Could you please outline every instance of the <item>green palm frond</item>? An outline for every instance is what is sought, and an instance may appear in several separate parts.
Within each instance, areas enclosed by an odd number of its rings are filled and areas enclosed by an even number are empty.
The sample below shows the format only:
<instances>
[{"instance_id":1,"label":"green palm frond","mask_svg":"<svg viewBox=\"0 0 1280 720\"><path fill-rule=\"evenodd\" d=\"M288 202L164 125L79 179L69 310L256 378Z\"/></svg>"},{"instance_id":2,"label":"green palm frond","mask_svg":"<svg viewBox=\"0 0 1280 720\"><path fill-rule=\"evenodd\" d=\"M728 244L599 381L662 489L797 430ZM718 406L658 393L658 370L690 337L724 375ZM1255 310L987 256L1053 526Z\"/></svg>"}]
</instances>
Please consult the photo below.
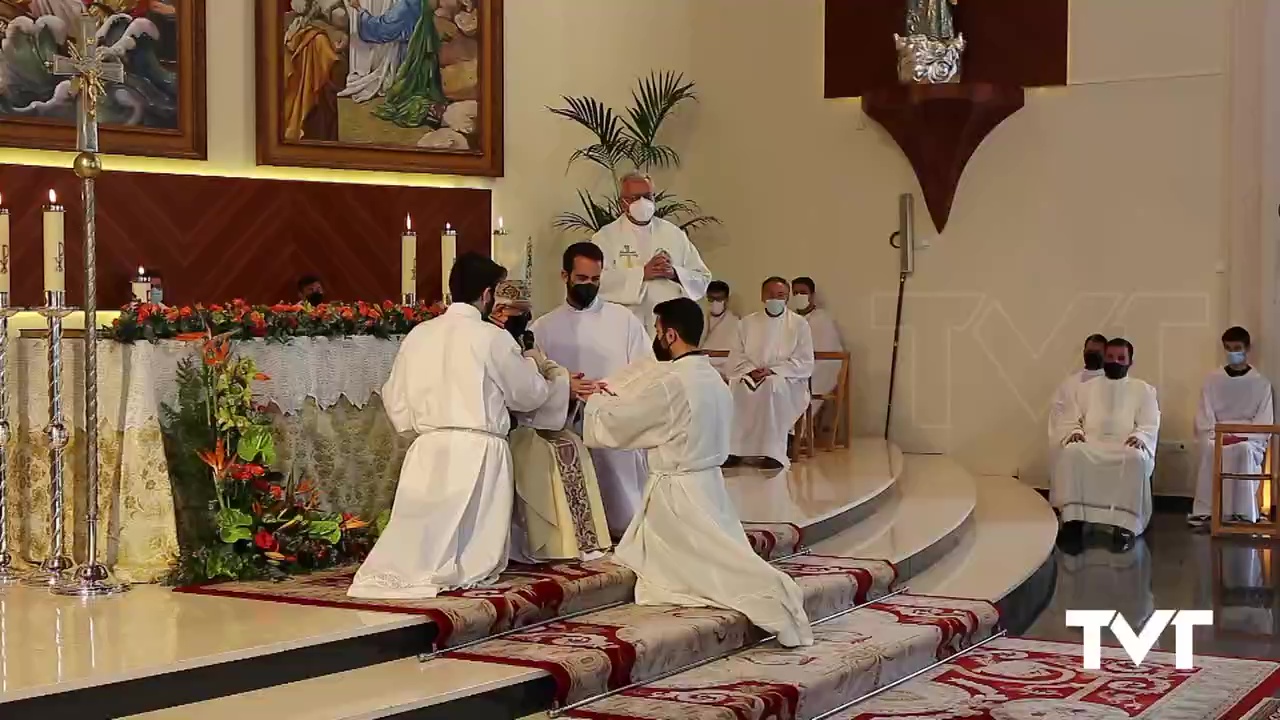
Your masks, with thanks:
<instances>
[{"instance_id":1,"label":"green palm frond","mask_svg":"<svg viewBox=\"0 0 1280 720\"><path fill-rule=\"evenodd\" d=\"M569 159L569 165L581 158L593 162L613 172L620 162L629 157L630 139L626 136L623 122L613 111L598 100L588 97L575 98L563 96L567 107L547 109L554 114L571 120L593 133L598 142L574 152Z\"/></svg>"},{"instance_id":2,"label":"green palm frond","mask_svg":"<svg viewBox=\"0 0 1280 720\"><path fill-rule=\"evenodd\" d=\"M614 208L617 208L617 198L597 198L588 191L578 190L578 196L584 212L564 212L557 217L554 223L555 227L568 230L584 230L594 233L610 223L617 217Z\"/></svg>"},{"instance_id":3,"label":"green palm frond","mask_svg":"<svg viewBox=\"0 0 1280 720\"><path fill-rule=\"evenodd\" d=\"M683 73L667 72L651 72L650 76L639 81L636 89L632 91L633 105L627 109L628 119L621 120L634 141L632 157L636 164L646 168L651 166L664 167L679 165L679 156L672 148L658 145L656 140L663 123L679 104L688 100L696 100L693 82L684 82Z\"/></svg>"},{"instance_id":4,"label":"green palm frond","mask_svg":"<svg viewBox=\"0 0 1280 720\"><path fill-rule=\"evenodd\" d=\"M655 201L657 206L655 215L674 223L686 232L713 224L721 224L720 220L713 216L703 215L701 207L694 201L680 198L671 192L663 191L656 196Z\"/></svg>"}]
</instances>

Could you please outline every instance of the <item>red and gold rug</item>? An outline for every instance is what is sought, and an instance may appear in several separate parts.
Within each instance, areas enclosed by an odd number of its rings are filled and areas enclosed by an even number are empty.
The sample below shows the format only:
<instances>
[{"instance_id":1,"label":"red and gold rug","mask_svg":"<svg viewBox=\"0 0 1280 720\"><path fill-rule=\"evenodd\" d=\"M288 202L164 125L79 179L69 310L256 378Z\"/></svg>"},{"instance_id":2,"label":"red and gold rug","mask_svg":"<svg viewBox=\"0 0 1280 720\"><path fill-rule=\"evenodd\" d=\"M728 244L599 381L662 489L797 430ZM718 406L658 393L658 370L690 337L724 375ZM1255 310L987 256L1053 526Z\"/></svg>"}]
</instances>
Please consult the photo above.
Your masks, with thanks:
<instances>
[{"instance_id":1,"label":"red and gold rug","mask_svg":"<svg viewBox=\"0 0 1280 720\"><path fill-rule=\"evenodd\" d=\"M743 615L730 610L626 605L496 639L463 651L447 653L445 657L542 669L553 675L557 683L559 703L572 702L644 679L747 645L763 636ZM887 594L897 574L888 562L818 556L800 556L776 565L796 579L804 592L806 613L813 620Z\"/></svg>"},{"instance_id":2,"label":"red and gold rug","mask_svg":"<svg viewBox=\"0 0 1280 720\"><path fill-rule=\"evenodd\" d=\"M1270 720L1278 709L1272 697L1280 687L1280 664L1264 661L1198 656L1193 670L1177 670L1171 653L1151 652L1137 669L1121 649L1103 648L1101 671L1083 671L1080 645L1021 639L1001 639L868 701L837 717L841 720Z\"/></svg>"},{"instance_id":3,"label":"red and gold rug","mask_svg":"<svg viewBox=\"0 0 1280 720\"><path fill-rule=\"evenodd\" d=\"M569 716L599 720L789 720L812 717L840 706L844 702L916 672L958 647L968 647L990 636L998 622L998 612L987 602L900 594L815 628L815 643L812 647L786 649L770 643L572 711Z\"/></svg>"},{"instance_id":4,"label":"red and gold rug","mask_svg":"<svg viewBox=\"0 0 1280 720\"><path fill-rule=\"evenodd\" d=\"M800 527L792 523L743 523L746 534L756 554L767 560L772 560L792 554L798 551L802 545L803 533Z\"/></svg>"}]
</instances>

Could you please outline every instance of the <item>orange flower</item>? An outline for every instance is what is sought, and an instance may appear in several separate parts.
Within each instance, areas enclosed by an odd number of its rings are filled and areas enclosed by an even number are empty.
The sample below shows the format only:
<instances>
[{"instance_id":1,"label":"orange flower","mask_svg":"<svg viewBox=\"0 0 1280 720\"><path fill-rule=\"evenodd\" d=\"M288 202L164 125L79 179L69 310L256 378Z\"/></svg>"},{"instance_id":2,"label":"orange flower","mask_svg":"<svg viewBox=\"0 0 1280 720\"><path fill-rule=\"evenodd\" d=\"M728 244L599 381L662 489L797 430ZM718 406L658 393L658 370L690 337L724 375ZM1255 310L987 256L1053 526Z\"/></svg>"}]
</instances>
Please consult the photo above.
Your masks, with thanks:
<instances>
[{"instance_id":1,"label":"orange flower","mask_svg":"<svg viewBox=\"0 0 1280 720\"><path fill-rule=\"evenodd\" d=\"M264 373L259 372L254 375L254 381L269 381L271 378Z\"/></svg>"},{"instance_id":2,"label":"orange flower","mask_svg":"<svg viewBox=\"0 0 1280 720\"><path fill-rule=\"evenodd\" d=\"M223 335L223 339L215 338L211 338L205 342L203 352L205 364L209 366L219 365L225 362L230 353L230 342Z\"/></svg>"},{"instance_id":3,"label":"orange flower","mask_svg":"<svg viewBox=\"0 0 1280 720\"><path fill-rule=\"evenodd\" d=\"M340 529L344 531L349 531L368 527L369 523L360 519L349 513L343 513L340 525Z\"/></svg>"},{"instance_id":4,"label":"orange flower","mask_svg":"<svg viewBox=\"0 0 1280 720\"><path fill-rule=\"evenodd\" d=\"M214 304L209 307L211 312L224 312L224 307L219 304Z\"/></svg>"},{"instance_id":5,"label":"orange flower","mask_svg":"<svg viewBox=\"0 0 1280 720\"><path fill-rule=\"evenodd\" d=\"M301 482L295 492L302 494L309 493L313 491L315 487L311 480L307 479Z\"/></svg>"},{"instance_id":6,"label":"orange flower","mask_svg":"<svg viewBox=\"0 0 1280 720\"><path fill-rule=\"evenodd\" d=\"M179 310L180 317L184 318L188 318L193 315L193 311L191 307L184 306Z\"/></svg>"},{"instance_id":7,"label":"orange flower","mask_svg":"<svg viewBox=\"0 0 1280 720\"><path fill-rule=\"evenodd\" d=\"M249 314L249 322L255 325L260 325L264 323L264 317L262 313L257 311L254 311Z\"/></svg>"},{"instance_id":8,"label":"orange flower","mask_svg":"<svg viewBox=\"0 0 1280 720\"><path fill-rule=\"evenodd\" d=\"M350 320L354 319L354 314L351 308L345 306L341 311L341 317L345 320Z\"/></svg>"},{"instance_id":9,"label":"orange flower","mask_svg":"<svg viewBox=\"0 0 1280 720\"><path fill-rule=\"evenodd\" d=\"M177 335L175 339L186 342L207 340L208 336L207 333L201 332L189 332Z\"/></svg>"},{"instance_id":10,"label":"orange flower","mask_svg":"<svg viewBox=\"0 0 1280 720\"><path fill-rule=\"evenodd\" d=\"M139 321L143 322L147 321L152 313L151 306L144 304L138 307L137 314Z\"/></svg>"},{"instance_id":11,"label":"orange flower","mask_svg":"<svg viewBox=\"0 0 1280 720\"><path fill-rule=\"evenodd\" d=\"M283 489L277 485L272 485L270 488L270 494L274 500L281 500L283 497Z\"/></svg>"},{"instance_id":12,"label":"orange flower","mask_svg":"<svg viewBox=\"0 0 1280 720\"><path fill-rule=\"evenodd\" d=\"M198 455L202 461L212 469L216 479L222 480L228 470L228 460L225 445L223 438L219 437L213 450L198 451Z\"/></svg>"}]
</instances>

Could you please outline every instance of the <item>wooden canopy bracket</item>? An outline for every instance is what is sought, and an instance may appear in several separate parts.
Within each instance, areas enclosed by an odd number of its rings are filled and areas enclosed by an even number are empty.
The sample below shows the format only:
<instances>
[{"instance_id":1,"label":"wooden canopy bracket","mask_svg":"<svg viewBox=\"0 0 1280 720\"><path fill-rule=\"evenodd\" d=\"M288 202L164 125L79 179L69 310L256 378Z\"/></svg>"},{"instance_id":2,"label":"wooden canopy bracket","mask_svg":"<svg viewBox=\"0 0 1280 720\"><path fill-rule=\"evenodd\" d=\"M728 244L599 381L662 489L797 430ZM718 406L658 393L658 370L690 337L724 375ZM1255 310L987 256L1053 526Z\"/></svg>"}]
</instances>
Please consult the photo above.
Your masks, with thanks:
<instances>
[{"instance_id":1,"label":"wooden canopy bracket","mask_svg":"<svg viewBox=\"0 0 1280 720\"><path fill-rule=\"evenodd\" d=\"M920 183L926 204L937 230L941 233L946 226L960 179L969 160L986 137L1006 119L1023 107L1026 97L1022 87L985 84L940 84L936 85L903 85L868 91L862 99L864 112L886 129L906 155Z\"/></svg>"}]
</instances>

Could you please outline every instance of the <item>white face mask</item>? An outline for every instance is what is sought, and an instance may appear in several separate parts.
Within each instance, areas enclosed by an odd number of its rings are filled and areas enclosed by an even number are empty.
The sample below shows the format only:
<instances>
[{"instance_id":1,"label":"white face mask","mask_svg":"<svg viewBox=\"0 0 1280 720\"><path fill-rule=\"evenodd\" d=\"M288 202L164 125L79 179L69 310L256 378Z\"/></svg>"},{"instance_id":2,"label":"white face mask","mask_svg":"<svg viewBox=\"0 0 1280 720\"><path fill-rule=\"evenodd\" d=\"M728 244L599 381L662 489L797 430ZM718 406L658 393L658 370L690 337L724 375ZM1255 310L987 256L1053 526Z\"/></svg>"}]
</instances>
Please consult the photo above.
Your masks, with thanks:
<instances>
[{"instance_id":1,"label":"white face mask","mask_svg":"<svg viewBox=\"0 0 1280 720\"><path fill-rule=\"evenodd\" d=\"M633 221L642 224L648 223L654 216L656 211L656 207L655 203L647 198L641 198L630 204L628 210L628 214Z\"/></svg>"},{"instance_id":2,"label":"white face mask","mask_svg":"<svg viewBox=\"0 0 1280 720\"><path fill-rule=\"evenodd\" d=\"M770 299L765 301L766 312L770 315L775 317L781 315L786 309L786 301L779 299Z\"/></svg>"},{"instance_id":3,"label":"white face mask","mask_svg":"<svg viewBox=\"0 0 1280 720\"><path fill-rule=\"evenodd\" d=\"M710 310L712 315L719 316L725 312L726 306L725 301L710 301Z\"/></svg>"},{"instance_id":4,"label":"white face mask","mask_svg":"<svg viewBox=\"0 0 1280 720\"><path fill-rule=\"evenodd\" d=\"M810 295L803 293L792 295L788 306L793 310L797 312L808 309L809 305Z\"/></svg>"}]
</instances>

